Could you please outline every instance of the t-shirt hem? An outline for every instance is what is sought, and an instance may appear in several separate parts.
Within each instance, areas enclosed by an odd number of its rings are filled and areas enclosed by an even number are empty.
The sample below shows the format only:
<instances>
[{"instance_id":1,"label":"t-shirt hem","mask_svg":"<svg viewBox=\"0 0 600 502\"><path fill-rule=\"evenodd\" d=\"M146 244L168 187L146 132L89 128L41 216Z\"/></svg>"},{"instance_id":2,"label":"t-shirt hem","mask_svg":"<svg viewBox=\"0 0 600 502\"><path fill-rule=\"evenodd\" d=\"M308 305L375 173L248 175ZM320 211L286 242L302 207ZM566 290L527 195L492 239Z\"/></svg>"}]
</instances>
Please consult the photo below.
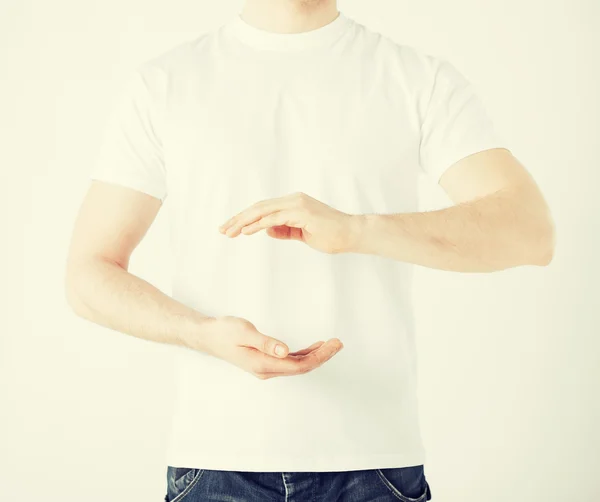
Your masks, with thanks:
<instances>
[{"instance_id":1,"label":"t-shirt hem","mask_svg":"<svg viewBox=\"0 0 600 502\"><path fill-rule=\"evenodd\" d=\"M113 178L115 177L104 176L100 174L94 174L88 177L91 180L96 180L121 186L135 190L146 194L156 198L162 201L164 201L166 197L166 192L150 183L143 181L135 181Z\"/></svg>"},{"instance_id":2,"label":"t-shirt hem","mask_svg":"<svg viewBox=\"0 0 600 502\"><path fill-rule=\"evenodd\" d=\"M316 456L304 457L288 457L250 455L246 456L235 454L224 456L209 455L211 456L178 454L165 456L166 464L175 467L181 467L214 470L262 472L333 472L405 467L423 465L427 459L424 451L419 452L391 454L363 455Z\"/></svg>"}]
</instances>

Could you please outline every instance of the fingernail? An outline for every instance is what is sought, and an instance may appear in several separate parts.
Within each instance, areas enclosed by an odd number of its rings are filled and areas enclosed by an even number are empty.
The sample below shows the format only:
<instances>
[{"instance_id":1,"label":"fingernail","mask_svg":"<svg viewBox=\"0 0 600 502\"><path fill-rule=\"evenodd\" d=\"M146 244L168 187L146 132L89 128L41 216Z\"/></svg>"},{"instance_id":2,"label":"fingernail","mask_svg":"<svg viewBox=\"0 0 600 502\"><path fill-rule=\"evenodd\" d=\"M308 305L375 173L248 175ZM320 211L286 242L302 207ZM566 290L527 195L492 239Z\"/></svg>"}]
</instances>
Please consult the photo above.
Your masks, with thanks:
<instances>
[{"instance_id":1,"label":"fingernail","mask_svg":"<svg viewBox=\"0 0 600 502\"><path fill-rule=\"evenodd\" d=\"M275 349L275 353L278 355L283 356L285 353L285 349L284 347L280 345L276 345Z\"/></svg>"}]
</instances>

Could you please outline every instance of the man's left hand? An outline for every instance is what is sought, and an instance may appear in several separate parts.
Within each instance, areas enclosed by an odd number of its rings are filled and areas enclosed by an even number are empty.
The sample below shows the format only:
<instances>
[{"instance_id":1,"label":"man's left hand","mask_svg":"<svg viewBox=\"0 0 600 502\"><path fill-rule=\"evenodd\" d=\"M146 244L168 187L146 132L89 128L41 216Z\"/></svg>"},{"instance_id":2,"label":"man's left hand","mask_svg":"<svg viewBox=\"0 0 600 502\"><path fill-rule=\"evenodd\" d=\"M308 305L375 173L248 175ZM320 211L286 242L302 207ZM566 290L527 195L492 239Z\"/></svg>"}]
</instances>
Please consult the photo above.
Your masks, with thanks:
<instances>
[{"instance_id":1,"label":"man's left hand","mask_svg":"<svg viewBox=\"0 0 600 502\"><path fill-rule=\"evenodd\" d=\"M361 219L359 215L352 215L337 210L301 192L297 192L286 196L261 201L254 204L231 218L219 227L219 231L229 237L235 237L241 234L250 235L264 229L270 237L286 240L299 240L316 250L331 254L351 251L358 237Z\"/></svg>"}]
</instances>

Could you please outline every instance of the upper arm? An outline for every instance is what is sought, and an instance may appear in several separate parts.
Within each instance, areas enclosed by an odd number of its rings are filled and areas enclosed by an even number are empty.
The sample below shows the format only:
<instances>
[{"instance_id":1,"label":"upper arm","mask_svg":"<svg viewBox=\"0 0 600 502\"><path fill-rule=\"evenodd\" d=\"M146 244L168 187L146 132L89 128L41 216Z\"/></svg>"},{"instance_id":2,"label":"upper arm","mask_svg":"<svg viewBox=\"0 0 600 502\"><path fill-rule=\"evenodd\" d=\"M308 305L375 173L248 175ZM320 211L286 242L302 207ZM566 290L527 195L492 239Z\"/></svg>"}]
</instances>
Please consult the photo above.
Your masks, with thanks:
<instances>
[{"instance_id":1,"label":"upper arm","mask_svg":"<svg viewBox=\"0 0 600 502\"><path fill-rule=\"evenodd\" d=\"M154 220L161 206L160 199L130 188L110 183L93 180L82 202L74 224L69 251L68 268L72 271L79 265L93 259L101 259L116 263L127 270L130 256L142 239Z\"/></svg>"},{"instance_id":2,"label":"upper arm","mask_svg":"<svg viewBox=\"0 0 600 502\"><path fill-rule=\"evenodd\" d=\"M512 154L509 150L500 148L482 151L466 157L457 162L445 171L439 181L440 185L452 201L456 204L484 197L502 190L512 202L512 211L518 214L526 232L531 235L543 236L548 240L550 248L554 246L554 223L547 203L536 182L523 165Z\"/></svg>"},{"instance_id":3,"label":"upper arm","mask_svg":"<svg viewBox=\"0 0 600 502\"><path fill-rule=\"evenodd\" d=\"M537 184L522 164L505 148L485 150L466 157L449 167L442 176L439 183L452 201L457 204L484 197L502 190L502 199L510 204L499 206L506 216L503 223L507 223L522 236L517 238L520 246L526 245L533 257L529 263L543 265L549 264L552 259L555 243L555 226L549 207Z\"/></svg>"},{"instance_id":4,"label":"upper arm","mask_svg":"<svg viewBox=\"0 0 600 502\"><path fill-rule=\"evenodd\" d=\"M537 186L525 168L508 149L500 148L494 148L475 153L461 159L446 169L439 180L439 184L451 200L456 204L484 196L503 189L520 187L529 191L537 190Z\"/></svg>"},{"instance_id":5,"label":"upper arm","mask_svg":"<svg viewBox=\"0 0 600 502\"><path fill-rule=\"evenodd\" d=\"M471 82L449 62L435 58L427 58L432 68L427 103L421 120L420 163L422 170L438 183L455 204L483 197L501 190L510 197L528 232L533 228L547 235L552 235L552 222L548 207L536 183L522 164L512 155L505 140L497 133L487 110Z\"/></svg>"},{"instance_id":6,"label":"upper arm","mask_svg":"<svg viewBox=\"0 0 600 502\"><path fill-rule=\"evenodd\" d=\"M168 196L166 165L163 141L165 129L164 120L165 96L165 76L160 67L146 62L129 72L119 88L117 96L113 100L108 115L104 120L98 150L93 158L89 177L96 180L124 186L147 194L164 201Z\"/></svg>"},{"instance_id":7,"label":"upper arm","mask_svg":"<svg viewBox=\"0 0 600 502\"><path fill-rule=\"evenodd\" d=\"M93 258L108 260L127 268L130 256L150 226L167 195L166 164L162 139L164 132L164 73L159 66L148 63L138 66L126 76L103 124L99 148L92 161L92 166L88 176L92 182L85 196L75 223L69 256L69 266L72 271L77 264Z\"/></svg>"},{"instance_id":8,"label":"upper arm","mask_svg":"<svg viewBox=\"0 0 600 502\"><path fill-rule=\"evenodd\" d=\"M516 181L523 181L526 177L526 173L507 148L506 142L498 135L483 103L471 82L455 67L446 60L428 57L431 69L431 75L429 79L428 96L421 123L421 140L419 150L421 168L432 180L440 184L453 201L458 203L496 190Z\"/></svg>"}]
</instances>

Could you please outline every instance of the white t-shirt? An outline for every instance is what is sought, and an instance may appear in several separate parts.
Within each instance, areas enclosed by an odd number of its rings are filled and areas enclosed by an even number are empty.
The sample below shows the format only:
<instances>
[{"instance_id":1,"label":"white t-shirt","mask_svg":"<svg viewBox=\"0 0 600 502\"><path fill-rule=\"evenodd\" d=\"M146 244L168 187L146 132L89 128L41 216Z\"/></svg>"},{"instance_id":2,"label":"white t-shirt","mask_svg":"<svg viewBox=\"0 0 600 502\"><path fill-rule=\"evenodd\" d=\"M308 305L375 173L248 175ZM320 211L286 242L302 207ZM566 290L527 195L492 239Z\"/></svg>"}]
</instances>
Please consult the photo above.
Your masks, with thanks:
<instances>
[{"instance_id":1,"label":"white t-shirt","mask_svg":"<svg viewBox=\"0 0 600 502\"><path fill-rule=\"evenodd\" d=\"M487 149L504 146L493 132L492 124L471 84L448 62L397 43L340 13L329 25L301 34L281 34L259 30L236 16L220 28L180 44L137 66L130 74L111 115L90 177L123 185L164 200L170 220L174 269L172 297L210 316L231 315L249 319L261 332L287 342L291 352L337 336L345 348L321 367L306 374L262 380L222 360L190 349L175 346L176 394L166 462L172 466L241 471L336 471L409 466L426 462L418 418L415 345L411 296L412 265L381 257L352 253L329 255L312 249L299 241L280 241L263 232L231 239L217 231L220 224L257 201L301 191L347 214L417 212L418 174L427 173L435 183L446 169L463 157Z\"/></svg>"}]
</instances>

